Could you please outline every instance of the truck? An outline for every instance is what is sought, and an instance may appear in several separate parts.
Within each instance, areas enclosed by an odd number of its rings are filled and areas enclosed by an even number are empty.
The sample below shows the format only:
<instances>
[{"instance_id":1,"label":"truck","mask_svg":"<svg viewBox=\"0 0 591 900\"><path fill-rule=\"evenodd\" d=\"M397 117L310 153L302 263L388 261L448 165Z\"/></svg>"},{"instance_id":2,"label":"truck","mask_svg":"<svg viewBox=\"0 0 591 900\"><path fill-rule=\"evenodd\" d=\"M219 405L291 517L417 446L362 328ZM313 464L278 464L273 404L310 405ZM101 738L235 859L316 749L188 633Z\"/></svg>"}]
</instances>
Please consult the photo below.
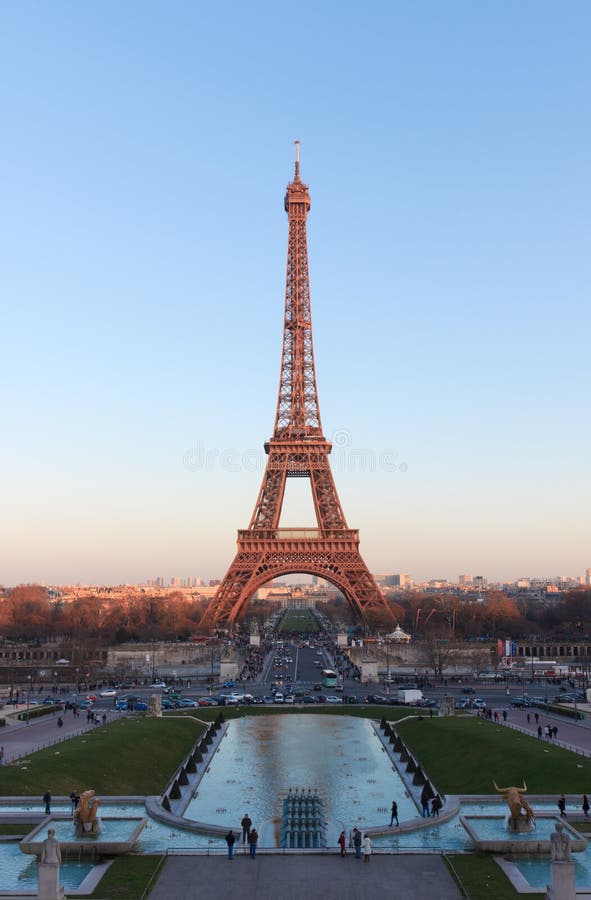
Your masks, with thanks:
<instances>
[{"instance_id":1,"label":"truck","mask_svg":"<svg viewBox=\"0 0 591 900\"><path fill-rule=\"evenodd\" d=\"M397 702L406 705L415 705L423 699L423 694L421 690L417 689L399 689L397 693Z\"/></svg>"}]
</instances>

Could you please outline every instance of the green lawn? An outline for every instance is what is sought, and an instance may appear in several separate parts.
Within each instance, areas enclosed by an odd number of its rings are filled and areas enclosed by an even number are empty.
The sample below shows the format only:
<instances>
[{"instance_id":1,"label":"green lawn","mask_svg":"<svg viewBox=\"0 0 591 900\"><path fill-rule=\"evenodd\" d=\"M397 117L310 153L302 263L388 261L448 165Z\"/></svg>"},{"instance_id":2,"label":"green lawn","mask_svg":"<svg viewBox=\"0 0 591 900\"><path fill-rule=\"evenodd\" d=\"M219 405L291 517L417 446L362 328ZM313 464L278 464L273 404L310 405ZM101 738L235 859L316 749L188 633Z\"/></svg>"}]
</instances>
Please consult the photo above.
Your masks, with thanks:
<instances>
[{"instance_id":1,"label":"green lawn","mask_svg":"<svg viewBox=\"0 0 591 900\"><path fill-rule=\"evenodd\" d=\"M35 828L37 823L20 823L18 824L0 823L0 835L5 836L15 836L26 835Z\"/></svg>"},{"instance_id":2,"label":"green lawn","mask_svg":"<svg viewBox=\"0 0 591 900\"><path fill-rule=\"evenodd\" d=\"M493 779L500 786L521 785L524 778L530 793L582 793L588 790L591 777L591 760L574 753L505 727L474 717L450 717L408 721L401 724L398 729L400 735L440 790L451 794L494 793Z\"/></svg>"},{"instance_id":3,"label":"green lawn","mask_svg":"<svg viewBox=\"0 0 591 900\"><path fill-rule=\"evenodd\" d=\"M478 853L455 855L444 859L454 875L454 870L471 900L514 900L521 896L515 889L503 871L494 861L491 855Z\"/></svg>"},{"instance_id":4,"label":"green lawn","mask_svg":"<svg viewBox=\"0 0 591 900\"><path fill-rule=\"evenodd\" d=\"M54 795L68 795L73 788L84 790L90 788L103 795L135 795L160 794L175 770L205 727L198 722L190 719L128 717L32 754L25 758L0 768L0 795L41 795L49 788Z\"/></svg>"},{"instance_id":5,"label":"green lawn","mask_svg":"<svg viewBox=\"0 0 591 900\"><path fill-rule=\"evenodd\" d=\"M86 896L91 900L141 900L152 877L161 864L162 856L149 856L144 855L119 857L114 861L92 894ZM158 883L156 877L154 884Z\"/></svg>"},{"instance_id":6,"label":"green lawn","mask_svg":"<svg viewBox=\"0 0 591 900\"><path fill-rule=\"evenodd\" d=\"M292 609L287 611L282 618L279 625L278 633L287 632L291 632L308 633L312 634L317 633L320 629L318 622L311 612L305 609L296 610Z\"/></svg>"}]
</instances>

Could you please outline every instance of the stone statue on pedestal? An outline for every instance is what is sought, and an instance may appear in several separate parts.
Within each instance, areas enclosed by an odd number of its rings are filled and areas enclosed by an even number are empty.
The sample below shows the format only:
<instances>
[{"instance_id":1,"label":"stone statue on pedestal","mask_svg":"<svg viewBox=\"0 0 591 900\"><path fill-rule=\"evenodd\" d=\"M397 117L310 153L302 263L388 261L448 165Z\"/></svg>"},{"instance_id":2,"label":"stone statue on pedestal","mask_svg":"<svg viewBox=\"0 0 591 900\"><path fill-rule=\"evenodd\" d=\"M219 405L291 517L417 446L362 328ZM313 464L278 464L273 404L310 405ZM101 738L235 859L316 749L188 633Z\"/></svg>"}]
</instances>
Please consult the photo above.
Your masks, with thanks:
<instances>
[{"instance_id":1,"label":"stone statue on pedestal","mask_svg":"<svg viewBox=\"0 0 591 900\"><path fill-rule=\"evenodd\" d=\"M39 888L37 896L40 900L61 900L64 896L64 890L59 883L59 874L61 862L61 853L59 843L55 837L55 830L51 828L48 831L48 837L43 841L39 867Z\"/></svg>"},{"instance_id":2,"label":"stone statue on pedestal","mask_svg":"<svg viewBox=\"0 0 591 900\"><path fill-rule=\"evenodd\" d=\"M576 900L576 895L574 869L574 863L571 858L571 851L569 835L564 829L564 825L558 821L550 838L551 848L551 860L552 884L547 886L546 900Z\"/></svg>"},{"instance_id":3,"label":"stone statue on pedestal","mask_svg":"<svg viewBox=\"0 0 591 900\"><path fill-rule=\"evenodd\" d=\"M564 832L564 827L562 823L557 823L554 832L551 836L551 856L552 862L569 861L571 858L570 840L568 834Z\"/></svg>"}]
</instances>

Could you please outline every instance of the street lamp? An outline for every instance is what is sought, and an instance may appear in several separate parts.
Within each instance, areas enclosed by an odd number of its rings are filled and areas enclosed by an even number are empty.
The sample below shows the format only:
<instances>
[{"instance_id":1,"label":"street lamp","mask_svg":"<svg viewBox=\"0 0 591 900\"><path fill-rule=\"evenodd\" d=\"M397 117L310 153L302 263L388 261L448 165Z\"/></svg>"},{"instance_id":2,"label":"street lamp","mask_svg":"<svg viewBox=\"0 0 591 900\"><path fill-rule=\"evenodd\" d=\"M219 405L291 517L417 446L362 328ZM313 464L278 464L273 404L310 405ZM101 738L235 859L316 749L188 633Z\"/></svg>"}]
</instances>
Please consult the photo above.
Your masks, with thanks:
<instances>
[{"instance_id":1,"label":"street lamp","mask_svg":"<svg viewBox=\"0 0 591 900\"><path fill-rule=\"evenodd\" d=\"M76 671L76 691L79 692L79 669L77 666Z\"/></svg>"},{"instance_id":2,"label":"street lamp","mask_svg":"<svg viewBox=\"0 0 591 900\"><path fill-rule=\"evenodd\" d=\"M30 700L31 685L32 679L32 675L29 674L27 677L28 681L27 688L27 697L26 720L26 724L29 724Z\"/></svg>"}]
</instances>

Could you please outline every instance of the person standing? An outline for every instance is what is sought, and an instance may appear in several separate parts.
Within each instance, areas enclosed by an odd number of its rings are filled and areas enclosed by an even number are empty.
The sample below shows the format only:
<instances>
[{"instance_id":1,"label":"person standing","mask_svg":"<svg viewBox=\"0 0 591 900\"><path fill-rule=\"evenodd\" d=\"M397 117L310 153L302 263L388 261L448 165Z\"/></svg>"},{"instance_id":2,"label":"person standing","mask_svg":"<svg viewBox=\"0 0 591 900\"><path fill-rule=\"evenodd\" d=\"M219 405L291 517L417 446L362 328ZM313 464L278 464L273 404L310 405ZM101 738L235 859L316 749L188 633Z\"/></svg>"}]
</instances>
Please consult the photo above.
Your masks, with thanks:
<instances>
[{"instance_id":1,"label":"person standing","mask_svg":"<svg viewBox=\"0 0 591 900\"><path fill-rule=\"evenodd\" d=\"M228 848L228 859L232 861L233 855L233 851L235 840L232 830L230 830L225 838Z\"/></svg>"},{"instance_id":2,"label":"person standing","mask_svg":"<svg viewBox=\"0 0 591 900\"><path fill-rule=\"evenodd\" d=\"M590 806L586 793L585 795L584 793L583 798L582 807L585 817L587 817L588 818Z\"/></svg>"},{"instance_id":3,"label":"person standing","mask_svg":"<svg viewBox=\"0 0 591 900\"><path fill-rule=\"evenodd\" d=\"M69 798L71 802L71 813L73 816L78 805L79 799L80 801L80 796L76 789L70 793Z\"/></svg>"},{"instance_id":4,"label":"person standing","mask_svg":"<svg viewBox=\"0 0 591 900\"><path fill-rule=\"evenodd\" d=\"M242 833L242 842L245 843L248 841L252 824L252 820L250 818L247 813L246 813L241 821Z\"/></svg>"},{"instance_id":5,"label":"person standing","mask_svg":"<svg viewBox=\"0 0 591 900\"><path fill-rule=\"evenodd\" d=\"M361 858L362 837L361 833L357 827L355 827L353 833L353 843L355 850L355 854L357 859Z\"/></svg>"},{"instance_id":6,"label":"person standing","mask_svg":"<svg viewBox=\"0 0 591 900\"><path fill-rule=\"evenodd\" d=\"M372 851L371 842L369 835L365 834L362 841L362 845L363 859L364 863L369 863L370 857Z\"/></svg>"},{"instance_id":7,"label":"person standing","mask_svg":"<svg viewBox=\"0 0 591 900\"><path fill-rule=\"evenodd\" d=\"M432 816L438 816L443 804L441 799L439 795L436 795L432 801Z\"/></svg>"},{"instance_id":8,"label":"person standing","mask_svg":"<svg viewBox=\"0 0 591 900\"><path fill-rule=\"evenodd\" d=\"M48 789L43 795L42 799L45 805L45 814L51 814L51 793Z\"/></svg>"},{"instance_id":9,"label":"person standing","mask_svg":"<svg viewBox=\"0 0 591 900\"><path fill-rule=\"evenodd\" d=\"M391 828L395 819L396 821L396 826L399 826L398 813L398 809L396 801L392 801L390 826Z\"/></svg>"},{"instance_id":10,"label":"person standing","mask_svg":"<svg viewBox=\"0 0 591 900\"><path fill-rule=\"evenodd\" d=\"M538 739L540 739L541 741L542 735L542 726L540 725L538 725L537 729L537 733Z\"/></svg>"},{"instance_id":11,"label":"person standing","mask_svg":"<svg viewBox=\"0 0 591 900\"><path fill-rule=\"evenodd\" d=\"M0 764L1 766L4 762L4 758L5 754L4 746L1 746L0 749Z\"/></svg>"},{"instance_id":12,"label":"person standing","mask_svg":"<svg viewBox=\"0 0 591 900\"><path fill-rule=\"evenodd\" d=\"M339 837L338 842L340 849L340 856L343 857L346 855L346 835L344 830L342 830Z\"/></svg>"},{"instance_id":13,"label":"person standing","mask_svg":"<svg viewBox=\"0 0 591 900\"><path fill-rule=\"evenodd\" d=\"M423 817L429 817L430 812L429 807L429 802L430 798L428 789L426 784L421 794L421 799L422 813Z\"/></svg>"},{"instance_id":14,"label":"person standing","mask_svg":"<svg viewBox=\"0 0 591 900\"><path fill-rule=\"evenodd\" d=\"M566 802L564 794L562 794L557 803L558 809L559 807L561 817L566 817Z\"/></svg>"},{"instance_id":15,"label":"person standing","mask_svg":"<svg viewBox=\"0 0 591 900\"><path fill-rule=\"evenodd\" d=\"M250 856L253 860L256 856L256 850L258 839L258 834L255 828L251 828L249 835L248 840L250 848Z\"/></svg>"}]
</instances>

